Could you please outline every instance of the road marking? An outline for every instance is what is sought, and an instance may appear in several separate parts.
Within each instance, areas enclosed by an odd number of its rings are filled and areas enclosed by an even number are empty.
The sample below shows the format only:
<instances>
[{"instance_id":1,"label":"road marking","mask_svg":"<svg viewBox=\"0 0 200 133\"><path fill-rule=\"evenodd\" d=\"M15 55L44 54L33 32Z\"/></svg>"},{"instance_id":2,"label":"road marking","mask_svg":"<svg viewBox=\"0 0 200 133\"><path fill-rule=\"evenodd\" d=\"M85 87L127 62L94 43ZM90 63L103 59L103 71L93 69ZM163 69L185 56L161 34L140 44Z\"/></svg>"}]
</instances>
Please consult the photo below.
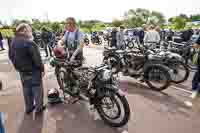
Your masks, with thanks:
<instances>
[{"instance_id":1,"label":"road marking","mask_svg":"<svg viewBox=\"0 0 200 133\"><path fill-rule=\"evenodd\" d=\"M192 91L191 91L177 87L173 86L170 86L173 88L177 90L191 94L192 94Z\"/></svg>"}]
</instances>

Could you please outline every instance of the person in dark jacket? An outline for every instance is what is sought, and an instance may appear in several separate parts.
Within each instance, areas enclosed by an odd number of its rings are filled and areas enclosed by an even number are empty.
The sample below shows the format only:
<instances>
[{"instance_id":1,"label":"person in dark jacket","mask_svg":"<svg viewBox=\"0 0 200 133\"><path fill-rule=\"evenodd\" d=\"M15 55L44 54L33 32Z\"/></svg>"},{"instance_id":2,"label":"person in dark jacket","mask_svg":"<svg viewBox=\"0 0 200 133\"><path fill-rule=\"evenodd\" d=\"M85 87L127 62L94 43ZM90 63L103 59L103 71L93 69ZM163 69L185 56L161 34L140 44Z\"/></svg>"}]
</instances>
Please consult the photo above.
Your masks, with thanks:
<instances>
[{"instance_id":1,"label":"person in dark jacket","mask_svg":"<svg viewBox=\"0 0 200 133\"><path fill-rule=\"evenodd\" d=\"M47 58L50 53L50 56L52 56L52 51L50 45L51 36L51 32L49 32L45 27L44 29L43 27L41 36L44 43L44 47L46 55ZM49 49L49 53L48 55L48 51Z\"/></svg>"},{"instance_id":2,"label":"person in dark jacket","mask_svg":"<svg viewBox=\"0 0 200 133\"><path fill-rule=\"evenodd\" d=\"M188 30L183 31L181 35L181 39L182 38L184 42L186 42L190 40L193 34L193 30L192 29L188 29Z\"/></svg>"},{"instance_id":3,"label":"person in dark jacket","mask_svg":"<svg viewBox=\"0 0 200 133\"><path fill-rule=\"evenodd\" d=\"M109 47L113 47L117 48L117 29L115 28L114 27L111 33L111 46Z\"/></svg>"},{"instance_id":4,"label":"person in dark jacket","mask_svg":"<svg viewBox=\"0 0 200 133\"><path fill-rule=\"evenodd\" d=\"M44 66L42 62L39 50L36 44L34 43L31 28L28 24L22 23L17 26L16 30L16 34L11 43L11 48L9 53L9 57L13 64L15 68L19 73L20 75L23 88L23 92L25 103L25 110L27 114L28 114L32 113L35 108L36 113L42 113L45 108L45 106L43 106L43 89L42 78L44 75Z\"/></svg>"},{"instance_id":5,"label":"person in dark jacket","mask_svg":"<svg viewBox=\"0 0 200 133\"><path fill-rule=\"evenodd\" d=\"M3 37L0 31L0 44L1 50L5 50L3 46Z\"/></svg>"}]
</instances>

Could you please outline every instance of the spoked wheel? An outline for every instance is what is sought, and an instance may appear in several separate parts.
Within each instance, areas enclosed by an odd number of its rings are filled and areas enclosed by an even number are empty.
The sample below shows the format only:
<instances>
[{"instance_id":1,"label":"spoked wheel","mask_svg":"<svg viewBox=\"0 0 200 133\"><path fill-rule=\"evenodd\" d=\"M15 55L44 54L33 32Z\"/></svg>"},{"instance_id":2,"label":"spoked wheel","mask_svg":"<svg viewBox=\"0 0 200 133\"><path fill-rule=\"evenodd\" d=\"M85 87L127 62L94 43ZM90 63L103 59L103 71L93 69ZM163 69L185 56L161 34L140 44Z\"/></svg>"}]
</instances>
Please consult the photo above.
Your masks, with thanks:
<instances>
[{"instance_id":1,"label":"spoked wheel","mask_svg":"<svg viewBox=\"0 0 200 133\"><path fill-rule=\"evenodd\" d=\"M170 85L171 79L169 72L169 70L164 67L163 67L160 65L154 65L150 66L146 69L145 74L145 81L151 89L158 91L161 91L165 89Z\"/></svg>"},{"instance_id":2,"label":"spoked wheel","mask_svg":"<svg viewBox=\"0 0 200 133\"><path fill-rule=\"evenodd\" d=\"M100 100L96 107L99 114L104 121L108 124L113 127L121 127L127 124L129 120L130 116L130 108L128 103L125 97L123 96L121 96L117 93L116 93L109 96L105 96L102 98Z\"/></svg>"},{"instance_id":3,"label":"spoked wheel","mask_svg":"<svg viewBox=\"0 0 200 133\"><path fill-rule=\"evenodd\" d=\"M171 64L169 65L168 65L171 70L170 69L171 73L171 76L172 82L177 83L175 84L181 83L187 80L189 76L189 70L187 66L187 64L186 66L183 62L179 61L174 61L169 63Z\"/></svg>"}]
</instances>

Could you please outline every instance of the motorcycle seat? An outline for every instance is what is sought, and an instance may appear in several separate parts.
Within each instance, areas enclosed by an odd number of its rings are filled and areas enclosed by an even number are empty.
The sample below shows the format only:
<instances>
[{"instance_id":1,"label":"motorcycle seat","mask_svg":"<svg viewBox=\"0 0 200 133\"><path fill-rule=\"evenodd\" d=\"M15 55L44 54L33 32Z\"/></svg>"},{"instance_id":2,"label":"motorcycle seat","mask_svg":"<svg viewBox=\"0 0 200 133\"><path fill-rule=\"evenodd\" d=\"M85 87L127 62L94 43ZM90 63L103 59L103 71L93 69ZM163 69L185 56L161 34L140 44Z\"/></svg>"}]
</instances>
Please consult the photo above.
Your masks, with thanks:
<instances>
[{"instance_id":1,"label":"motorcycle seat","mask_svg":"<svg viewBox=\"0 0 200 133\"><path fill-rule=\"evenodd\" d=\"M121 53L125 53L125 51L121 50L117 50L116 53L123 54Z\"/></svg>"}]
</instances>

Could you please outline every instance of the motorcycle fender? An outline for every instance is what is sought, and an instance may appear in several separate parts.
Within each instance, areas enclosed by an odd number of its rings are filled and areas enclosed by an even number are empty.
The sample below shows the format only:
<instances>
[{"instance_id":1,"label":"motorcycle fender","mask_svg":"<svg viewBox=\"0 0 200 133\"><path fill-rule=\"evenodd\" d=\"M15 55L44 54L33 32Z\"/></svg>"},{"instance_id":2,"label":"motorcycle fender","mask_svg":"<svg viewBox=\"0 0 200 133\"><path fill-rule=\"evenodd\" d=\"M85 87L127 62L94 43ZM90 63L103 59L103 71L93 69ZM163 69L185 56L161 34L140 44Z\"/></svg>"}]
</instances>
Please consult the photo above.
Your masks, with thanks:
<instances>
[{"instance_id":1,"label":"motorcycle fender","mask_svg":"<svg viewBox=\"0 0 200 133\"><path fill-rule=\"evenodd\" d=\"M116 85L112 85L108 84L110 85L105 85L105 88L110 89L110 90L116 92L114 93L118 93L120 96L124 96L127 95L127 91L126 93L125 89L119 89Z\"/></svg>"}]
</instances>

